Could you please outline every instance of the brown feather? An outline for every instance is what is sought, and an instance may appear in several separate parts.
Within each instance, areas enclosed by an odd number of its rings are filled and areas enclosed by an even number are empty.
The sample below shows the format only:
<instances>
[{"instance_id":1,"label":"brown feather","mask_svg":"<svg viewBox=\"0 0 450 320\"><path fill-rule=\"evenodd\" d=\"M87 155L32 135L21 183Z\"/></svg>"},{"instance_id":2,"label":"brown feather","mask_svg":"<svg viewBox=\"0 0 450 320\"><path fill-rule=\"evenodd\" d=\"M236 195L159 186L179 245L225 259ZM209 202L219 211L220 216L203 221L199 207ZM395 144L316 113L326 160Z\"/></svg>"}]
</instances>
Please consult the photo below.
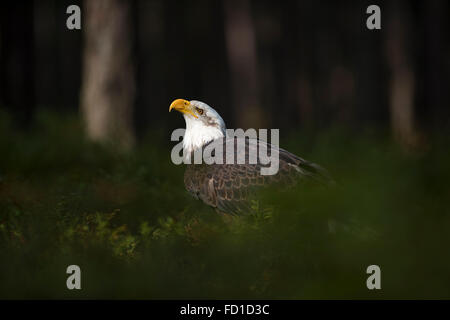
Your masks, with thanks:
<instances>
[{"instance_id":1,"label":"brown feather","mask_svg":"<svg viewBox=\"0 0 450 320\"><path fill-rule=\"evenodd\" d=\"M277 174L263 176L260 171L263 166L259 161L255 164L250 164L248 154L251 148L259 147L269 148L273 146L261 140L245 139L245 164L191 164L187 165L184 177L185 185L187 189L191 194L205 203L223 212L231 214L239 214L248 212L250 207L250 195L255 193L259 189L263 187L275 185L292 185L305 178L321 182L328 182L332 181L326 171L316 164L307 161L285 150L275 147L279 153L279 170ZM221 139L212 143L223 143L223 161L225 163L226 157L225 139ZM234 158L236 163L237 155L237 138L235 138Z\"/></svg>"}]
</instances>

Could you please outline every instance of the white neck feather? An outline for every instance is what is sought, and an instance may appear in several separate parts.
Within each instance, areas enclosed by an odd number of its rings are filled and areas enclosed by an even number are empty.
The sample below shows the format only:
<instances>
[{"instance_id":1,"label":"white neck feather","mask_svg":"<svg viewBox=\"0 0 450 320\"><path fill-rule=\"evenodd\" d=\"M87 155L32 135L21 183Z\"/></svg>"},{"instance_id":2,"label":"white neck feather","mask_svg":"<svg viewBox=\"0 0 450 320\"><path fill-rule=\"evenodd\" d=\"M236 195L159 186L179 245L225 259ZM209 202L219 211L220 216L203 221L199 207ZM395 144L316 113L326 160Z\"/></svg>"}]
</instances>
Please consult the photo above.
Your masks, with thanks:
<instances>
[{"instance_id":1,"label":"white neck feather","mask_svg":"<svg viewBox=\"0 0 450 320\"><path fill-rule=\"evenodd\" d=\"M213 126L208 126L200 121L196 121L189 116L185 116L186 125L186 129L185 134L183 140L184 155L189 155L193 151L204 146L204 145L213 140L224 137L224 129Z\"/></svg>"}]
</instances>

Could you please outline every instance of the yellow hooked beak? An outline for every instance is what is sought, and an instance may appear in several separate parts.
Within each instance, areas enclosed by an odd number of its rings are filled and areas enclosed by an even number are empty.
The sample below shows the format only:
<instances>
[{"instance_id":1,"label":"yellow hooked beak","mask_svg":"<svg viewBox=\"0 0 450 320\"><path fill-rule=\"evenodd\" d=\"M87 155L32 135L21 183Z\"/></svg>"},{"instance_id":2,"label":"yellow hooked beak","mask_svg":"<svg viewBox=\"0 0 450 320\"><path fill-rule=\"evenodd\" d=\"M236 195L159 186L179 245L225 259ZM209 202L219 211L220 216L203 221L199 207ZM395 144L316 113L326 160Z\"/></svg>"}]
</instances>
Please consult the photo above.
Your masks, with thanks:
<instances>
[{"instance_id":1,"label":"yellow hooked beak","mask_svg":"<svg viewBox=\"0 0 450 320\"><path fill-rule=\"evenodd\" d=\"M182 99L175 99L171 104L169 108L169 112L173 109L174 109L182 113L189 114L195 117L195 118L199 118L195 114L191 105L189 101Z\"/></svg>"}]
</instances>

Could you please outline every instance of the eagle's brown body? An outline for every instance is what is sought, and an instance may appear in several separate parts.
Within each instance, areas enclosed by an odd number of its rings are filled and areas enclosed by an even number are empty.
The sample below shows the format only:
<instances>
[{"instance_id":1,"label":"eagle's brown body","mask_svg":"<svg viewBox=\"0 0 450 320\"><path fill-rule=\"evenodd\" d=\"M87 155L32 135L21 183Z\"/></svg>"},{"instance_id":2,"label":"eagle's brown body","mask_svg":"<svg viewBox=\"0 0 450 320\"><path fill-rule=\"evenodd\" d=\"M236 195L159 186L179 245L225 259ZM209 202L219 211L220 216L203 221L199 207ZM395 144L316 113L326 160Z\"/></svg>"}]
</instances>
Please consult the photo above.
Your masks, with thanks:
<instances>
[{"instance_id":1,"label":"eagle's brown body","mask_svg":"<svg viewBox=\"0 0 450 320\"><path fill-rule=\"evenodd\" d=\"M252 139L245 139L245 163L243 164L188 164L184 176L184 181L186 188L192 195L221 212L235 214L240 214L248 212L249 210L251 196L259 189L266 186L289 185L293 185L304 178L322 181L329 180L326 171L319 166L302 159L287 151L271 145L263 141ZM261 175L261 167L263 167L259 158L256 164L249 164L248 152L253 149L262 147L267 149L273 147L279 153L279 169L276 175ZM225 139L221 139L224 141L215 141L215 143L223 143L223 158L225 163L226 155ZM238 156L237 147L238 143L235 143L234 154L235 162ZM238 138L234 138L236 142Z\"/></svg>"}]
</instances>

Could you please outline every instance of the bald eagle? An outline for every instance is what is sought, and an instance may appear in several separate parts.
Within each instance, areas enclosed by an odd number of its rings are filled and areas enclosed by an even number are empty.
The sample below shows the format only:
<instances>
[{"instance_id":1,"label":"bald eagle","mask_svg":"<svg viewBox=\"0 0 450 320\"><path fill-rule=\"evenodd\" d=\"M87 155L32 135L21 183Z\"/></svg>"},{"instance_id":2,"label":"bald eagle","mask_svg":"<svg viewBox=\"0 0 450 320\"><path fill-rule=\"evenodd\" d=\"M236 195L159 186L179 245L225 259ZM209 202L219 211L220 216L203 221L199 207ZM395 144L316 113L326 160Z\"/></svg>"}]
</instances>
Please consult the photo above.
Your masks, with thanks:
<instances>
[{"instance_id":1,"label":"bald eagle","mask_svg":"<svg viewBox=\"0 0 450 320\"><path fill-rule=\"evenodd\" d=\"M258 190L267 186L291 186L302 180L306 179L330 184L332 180L324 169L318 165L305 160L287 151L259 139L232 137L227 136L225 123L219 114L211 107L204 102L193 100L176 99L170 105L169 112L173 109L183 113L186 125L183 141L183 154L188 157L198 150L203 150L211 144L223 144L223 163L215 163L187 164L184 176L185 187L195 198L214 208L220 213L231 214L235 215L250 212L250 201ZM248 159L250 151L263 148L270 149L278 155L279 166L276 174L268 175L261 174L261 169L266 165L261 162L258 154L257 162L253 163ZM245 163L226 163L227 153L231 151L224 146L230 141L235 142L232 151L234 155L233 159L237 159L240 153L244 152ZM243 139L244 150L238 150L238 139Z\"/></svg>"}]
</instances>

